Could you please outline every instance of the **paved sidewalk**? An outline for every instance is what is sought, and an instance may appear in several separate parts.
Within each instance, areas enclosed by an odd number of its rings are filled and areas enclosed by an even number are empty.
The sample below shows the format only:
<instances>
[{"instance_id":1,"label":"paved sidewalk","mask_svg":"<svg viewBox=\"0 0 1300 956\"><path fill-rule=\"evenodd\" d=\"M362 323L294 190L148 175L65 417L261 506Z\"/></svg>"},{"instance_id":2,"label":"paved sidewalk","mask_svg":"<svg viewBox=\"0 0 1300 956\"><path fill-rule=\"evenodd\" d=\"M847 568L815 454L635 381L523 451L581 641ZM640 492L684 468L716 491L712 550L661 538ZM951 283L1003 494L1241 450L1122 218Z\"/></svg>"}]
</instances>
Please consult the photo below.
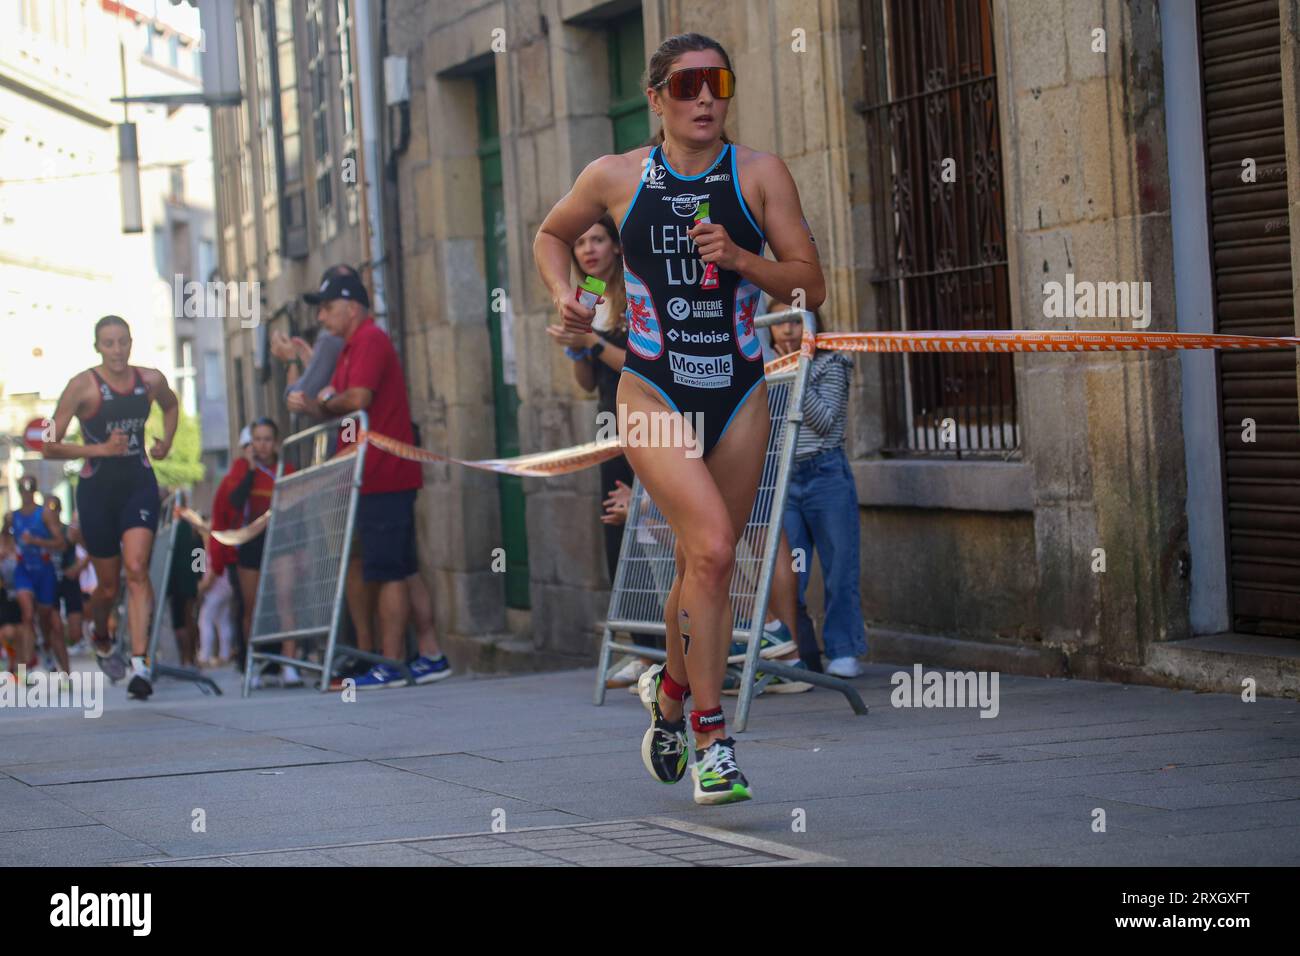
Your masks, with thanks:
<instances>
[{"instance_id":1,"label":"paved sidewalk","mask_svg":"<svg viewBox=\"0 0 1300 956\"><path fill-rule=\"evenodd\" d=\"M984 720L975 709L894 709L889 703L893 666L875 665L858 682L872 714L855 718L839 695L826 691L756 699L749 731L738 738L738 757L757 795L751 803L709 809L692 803L689 778L672 788L650 780L638 756L647 717L635 695L612 690L603 709L591 706L591 670L484 679L454 678L439 685L359 694L354 703L308 690L269 690L242 701L233 672L222 673L226 697L205 697L193 686L163 679L149 703L128 702L122 685L108 689L104 715L92 721L77 711L0 709L0 865L60 864L243 865L695 865L844 863L898 865L1239 865L1300 863L1300 703L1112 684L1002 676L999 716ZM1092 830L1097 808L1105 811L1105 833Z\"/></svg>"}]
</instances>

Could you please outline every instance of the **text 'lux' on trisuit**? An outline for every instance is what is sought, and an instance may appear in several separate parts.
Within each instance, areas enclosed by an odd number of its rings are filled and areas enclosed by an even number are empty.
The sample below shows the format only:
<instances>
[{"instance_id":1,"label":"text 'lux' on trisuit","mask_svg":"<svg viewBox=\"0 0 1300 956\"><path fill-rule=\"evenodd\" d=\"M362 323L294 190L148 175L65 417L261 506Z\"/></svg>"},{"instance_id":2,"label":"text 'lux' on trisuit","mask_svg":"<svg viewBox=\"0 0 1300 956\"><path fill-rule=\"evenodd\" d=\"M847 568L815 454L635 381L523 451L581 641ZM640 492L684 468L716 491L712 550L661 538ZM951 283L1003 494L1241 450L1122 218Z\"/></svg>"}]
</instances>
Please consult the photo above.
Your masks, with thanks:
<instances>
[{"instance_id":1,"label":"text 'lux' on trisuit","mask_svg":"<svg viewBox=\"0 0 1300 956\"><path fill-rule=\"evenodd\" d=\"M709 221L723 226L734 244L760 256L766 239L748 210L739 187L735 145L726 143L714 164L696 176L680 176L670 166L658 145L650 152L641 181L620 226L627 299L628 347L624 370L648 382L676 412L703 414L703 449L706 456L716 445L739 408L763 379L762 350L753 323L760 296L758 287L731 270L706 267L689 235L701 203L709 203Z\"/></svg>"}]
</instances>

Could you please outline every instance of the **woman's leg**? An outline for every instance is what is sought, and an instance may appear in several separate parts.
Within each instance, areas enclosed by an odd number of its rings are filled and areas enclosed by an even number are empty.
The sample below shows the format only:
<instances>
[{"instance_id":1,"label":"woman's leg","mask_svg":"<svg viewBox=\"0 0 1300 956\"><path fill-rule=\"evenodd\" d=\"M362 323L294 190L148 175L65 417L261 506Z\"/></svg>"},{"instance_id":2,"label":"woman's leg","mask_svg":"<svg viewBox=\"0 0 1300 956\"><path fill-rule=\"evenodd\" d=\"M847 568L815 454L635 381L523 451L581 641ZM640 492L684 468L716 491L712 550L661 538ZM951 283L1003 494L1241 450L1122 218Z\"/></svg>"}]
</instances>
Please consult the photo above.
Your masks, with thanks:
<instances>
[{"instance_id":1,"label":"woman's leg","mask_svg":"<svg viewBox=\"0 0 1300 956\"><path fill-rule=\"evenodd\" d=\"M83 632L83 619L82 612L69 612L66 617L65 640L65 645L75 645L81 640Z\"/></svg>"},{"instance_id":2,"label":"woman's leg","mask_svg":"<svg viewBox=\"0 0 1300 956\"><path fill-rule=\"evenodd\" d=\"M219 606L216 592L223 579L218 578L203 597L200 605L198 617L198 647L197 652L198 662L202 665L212 660L215 643L215 632L217 615Z\"/></svg>"},{"instance_id":3,"label":"woman's leg","mask_svg":"<svg viewBox=\"0 0 1300 956\"><path fill-rule=\"evenodd\" d=\"M253 616L260 571L255 569L239 567L238 574L243 610L243 631L246 645L251 645Z\"/></svg>"},{"instance_id":4,"label":"woman's leg","mask_svg":"<svg viewBox=\"0 0 1300 956\"><path fill-rule=\"evenodd\" d=\"M298 565L297 556L293 554L282 554L272 559L272 570L275 593L275 600L281 631L291 631L296 627L293 603L293 588ZM281 654L293 658L297 653L296 642L287 639L283 642Z\"/></svg>"},{"instance_id":5,"label":"woman's leg","mask_svg":"<svg viewBox=\"0 0 1300 956\"><path fill-rule=\"evenodd\" d=\"M63 633L62 622L59 617L57 604L53 606L40 606L38 612L47 647L53 655L61 672L70 673L70 661Z\"/></svg>"},{"instance_id":6,"label":"woman's leg","mask_svg":"<svg viewBox=\"0 0 1300 956\"><path fill-rule=\"evenodd\" d=\"M149 576L149 560L154 534L146 528L128 528L122 535L122 561L127 579L128 597L128 621L131 639L131 653L133 657L144 657L147 652L153 605L155 598Z\"/></svg>"},{"instance_id":7,"label":"woman's leg","mask_svg":"<svg viewBox=\"0 0 1300 956\"><path fill-rule=\"evenodd\" d=\"M214 622L218 637L218 660L228 662L234 654L238 629L235 612L233 589L228 576L224 575L215 583L209 594L209 600L215 595L216 606L213 613Z\"/></svg>"},{"instance_id":8,"label":"woman's leg","mask_svg":"<svg viewBox=\"0 0 1300 956\"><path fill-rule=\"evenodd\" d=\"M34 592L26 590L18 590L15 596L22 615L21 622L18 626L18 638L16 642L17 659L15 665L27 666L35 652L35 628L34 621L36 604Z\"/></svg>"},{"instance_id":9,"label":"woman's leg","mask_svg":"<svg viewBox=\"0 0 1300 956\"><path fill-rule=\"evenodd\" d=\"M687 457L685 447L628 447L625 452L636 474L675 531L678 545L679 570L666 609L668 674L676 683L691 686L695 709L706 711L719 708L726 655L733 629L729 591L735 556L735 545L752 509L766 449L768 417L764 396L752 395L738 413L722 442L704 459ZM656 414L666 410L661 400L631 376L622 377L618 399L632 413ZM680 719L684 706L660 693L659 707L668 721ZM696 735L696 747L703 749L726 730L707 730Z\"/></svg>"},{"instance_id":10,"label":"woman's leg","mask_svg":"<svg viewBox=\"0 0 1300 956\"><path fill-rule=\"evenodd\" d=\"M96 574L96 584L90 599L90 613L94 635L104 641L111 641L115 634L110 621L119 593L122 560L119 555L108 558L92 557L91 561ZM107 653L110 648L106 646L100 646L95 649L101 654Z\"/></svg>"}]
</instances>

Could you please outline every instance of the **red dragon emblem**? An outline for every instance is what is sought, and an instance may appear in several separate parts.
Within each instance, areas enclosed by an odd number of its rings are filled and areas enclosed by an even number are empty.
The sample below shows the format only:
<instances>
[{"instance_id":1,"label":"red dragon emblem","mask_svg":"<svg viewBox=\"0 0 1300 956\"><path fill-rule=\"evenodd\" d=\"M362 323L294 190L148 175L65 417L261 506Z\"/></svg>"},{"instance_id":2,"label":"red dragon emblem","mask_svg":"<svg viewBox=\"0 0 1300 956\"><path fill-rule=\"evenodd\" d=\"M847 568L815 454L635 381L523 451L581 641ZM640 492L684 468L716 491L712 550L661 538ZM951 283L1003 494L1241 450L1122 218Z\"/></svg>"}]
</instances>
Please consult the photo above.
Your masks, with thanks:
<instances>
[{"instance_id":1,"label":"red dragon emblem","mask_svg":"<svg viewBox=\"0 0 1300 956\"><path fill-rule=\"evenodd\" d=\"M741 303L739 314L737 318L738 328L741 334L745 336L749 336L753 335L753 319L754 313L757 303L757 296L752 296L747 298L747 303Z\"/></svg>"},{"instance_id":2,"label":"red dragon emblem","mask_svg":"<svg viewBox=\"0 0 1300 956\"><path fill-rule=\"evenodd\" d=\"M628 296L628 323L633 332L648 337L650 333L650 329L646 320L651 314L650 310L646 307L644 298L639 298L635 296Z\"/></svg>"}]
</instances>

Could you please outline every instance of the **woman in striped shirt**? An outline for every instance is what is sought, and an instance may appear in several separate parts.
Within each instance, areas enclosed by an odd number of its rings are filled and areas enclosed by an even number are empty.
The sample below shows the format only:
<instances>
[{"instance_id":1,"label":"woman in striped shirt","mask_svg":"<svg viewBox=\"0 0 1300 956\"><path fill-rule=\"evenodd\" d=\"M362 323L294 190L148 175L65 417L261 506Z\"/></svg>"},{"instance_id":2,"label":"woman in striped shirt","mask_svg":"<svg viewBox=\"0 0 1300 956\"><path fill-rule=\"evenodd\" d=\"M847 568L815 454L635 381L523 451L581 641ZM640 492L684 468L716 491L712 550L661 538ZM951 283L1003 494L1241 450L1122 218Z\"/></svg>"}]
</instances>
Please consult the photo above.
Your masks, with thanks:
<instances>
[{"instance_id":1,"label":"woman in striped shirt","mask_svg":"<svg viewBox=\"0 0 1300 956\"><path fill-rule=\"evenodd\" d=\"M815 549L821 565L825 589L825 613L822 638L829 664L825 672L841 677L857 677L864 673L857 658L867 652L859 586L860 571L858 498L843 446L852 360L842 352L818 351L810 368L803 399L803 426L799 432L784 515L784 526L791 549L801 549L805 557L798 584L798 642L807 665L820 671L820 660L808 652L817 645L805 604L811 554ZM773 349L781 355L798 350L803 332L800 320L771 326ZM788 303L771 302L769 312L789 311Z\"/></svg>"}]
</instances>

